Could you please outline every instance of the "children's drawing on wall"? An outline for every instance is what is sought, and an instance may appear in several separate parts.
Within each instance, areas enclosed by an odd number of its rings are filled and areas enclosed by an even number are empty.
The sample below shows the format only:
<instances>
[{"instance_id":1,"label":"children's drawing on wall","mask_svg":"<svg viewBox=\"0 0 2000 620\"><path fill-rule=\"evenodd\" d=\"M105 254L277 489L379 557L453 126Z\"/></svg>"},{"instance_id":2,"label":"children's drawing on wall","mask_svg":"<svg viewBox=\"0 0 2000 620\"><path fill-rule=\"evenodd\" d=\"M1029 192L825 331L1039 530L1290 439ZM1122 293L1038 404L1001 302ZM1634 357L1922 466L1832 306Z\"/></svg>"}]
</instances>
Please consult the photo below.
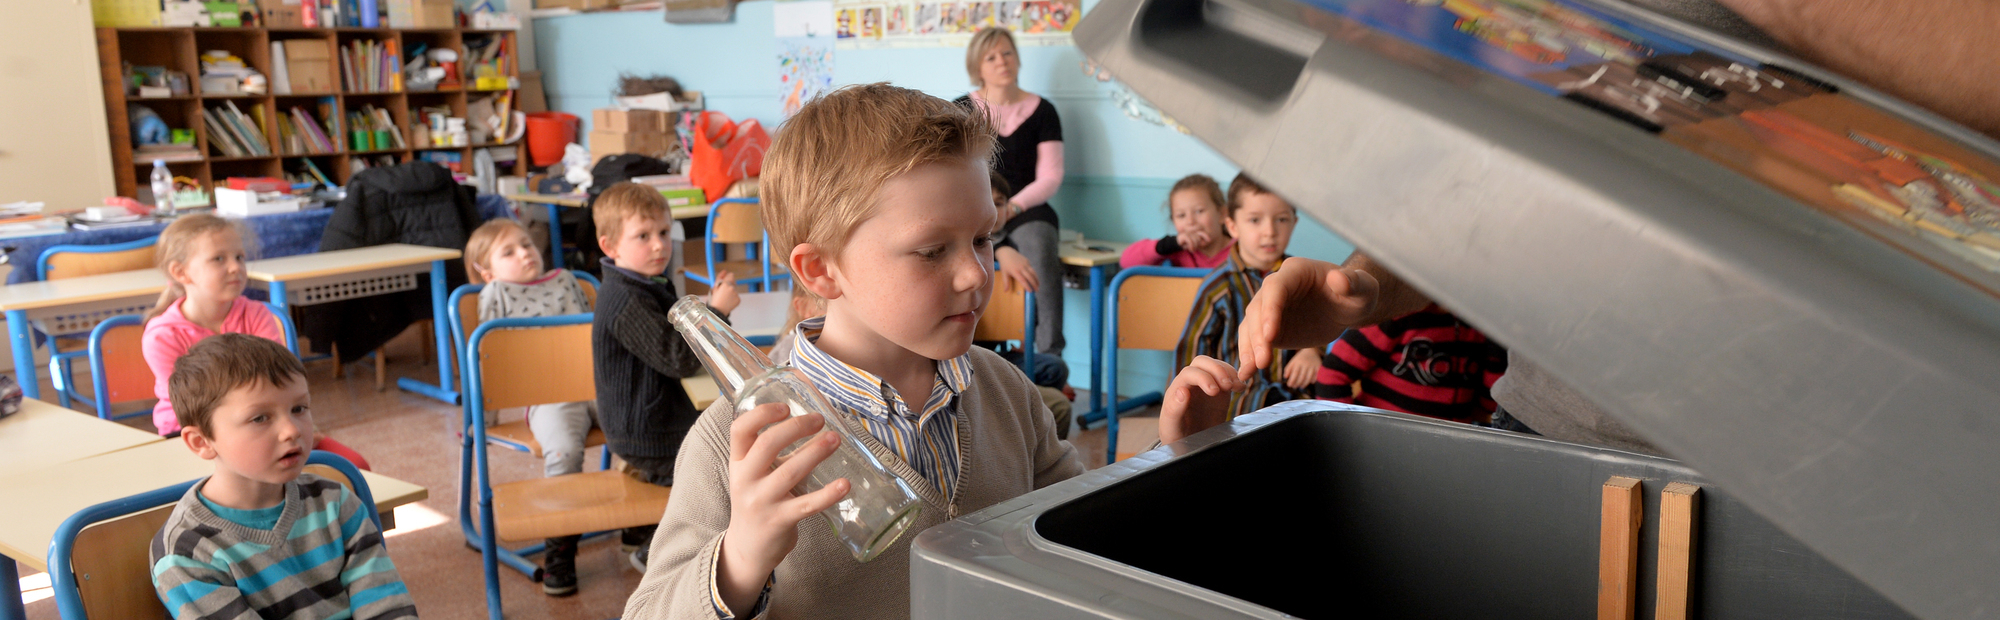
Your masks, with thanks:
<instances>
[{"instance_id":1,"label":"children's drawing on wall","mask_svg":"<svg viewBox=\"0 0 2000 620\"><path fill-rule=\"evenodd\" d=\"M946 1L907 1L884 4L879 0L833 0L838 23L838 49L851 49L934 47L963 47L980 28L998 26L1014 31L1017 44L1025 46L1071 45L1069 34L1081 16L1080 0Z\"/></svg>"},{"instance_id":2,"label":"children's drawing on wall","mask_svg":"<svg viewBox=\"0 0 2000 620\"><path fill-rule=\"evenodd\" d=\"M824 93L833 89L833 39L829 37L796 37L779 40L779 76L783 95L781 102L784 116L788 118L795 113L806 103Z\"/></svg>"}]
</instances>

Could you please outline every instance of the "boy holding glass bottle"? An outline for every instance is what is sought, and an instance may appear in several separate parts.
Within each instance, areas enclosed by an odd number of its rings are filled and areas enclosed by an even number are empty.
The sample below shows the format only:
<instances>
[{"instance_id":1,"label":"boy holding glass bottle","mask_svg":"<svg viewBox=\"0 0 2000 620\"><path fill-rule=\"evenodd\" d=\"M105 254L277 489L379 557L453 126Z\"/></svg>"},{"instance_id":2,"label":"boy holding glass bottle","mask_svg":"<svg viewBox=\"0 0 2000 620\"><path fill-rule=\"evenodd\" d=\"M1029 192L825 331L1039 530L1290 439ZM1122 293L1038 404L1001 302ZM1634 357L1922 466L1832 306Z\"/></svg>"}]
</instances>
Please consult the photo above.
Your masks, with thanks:
<instances>
[{"instance_id":1,"label":"boy holding glass bottle","mask_svg":"<svg viewBox=\"0 0 2000 620\"><path fill-rule=\"evenodd\" d=\"M1058 439L1050 415L1028 378L993 352L971 346L973 328L992 289L993 237L1000 225L986 186L994 135L982 116L917 91L876 84L844 88L807 105L783 127L766 156L762 180L764 222L799 286L825 301L826 314L796 326L793 362L817 387L865 447L916 491L922 503L907 531L915 532L1084 472L1072 446ZM850 484L840 480L800 497L791 490L834 450L839 438L816 416L791 417L782 405L764 405L738 417L732 404L719 399L692 427L674 465L678 486L654 538L648 570L626 607L625 618L906 617L909 610L908 533L867 563L859 563L832 530L812 520L847 494ZM810 436L796 452L777 463L780 450Z\"/></svg>"}]
</instances>

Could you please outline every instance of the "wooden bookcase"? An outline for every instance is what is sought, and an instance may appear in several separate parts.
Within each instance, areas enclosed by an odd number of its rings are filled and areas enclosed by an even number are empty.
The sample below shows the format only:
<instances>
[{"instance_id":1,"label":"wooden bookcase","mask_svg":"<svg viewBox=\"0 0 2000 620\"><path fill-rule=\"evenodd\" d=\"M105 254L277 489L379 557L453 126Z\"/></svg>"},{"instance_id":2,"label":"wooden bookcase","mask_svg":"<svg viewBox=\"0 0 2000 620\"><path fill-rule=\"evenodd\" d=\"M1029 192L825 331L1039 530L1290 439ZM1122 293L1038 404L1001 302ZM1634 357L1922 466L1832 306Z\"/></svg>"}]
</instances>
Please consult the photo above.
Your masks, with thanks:
<instances>
[{"instance_id":1,"label":"wooden bookcase","mask_svg":"<svg viewBox=\"0 0 2000 620\"><path fill-rule=\"evenodd\" d=\"M463 61L468 58L466 42L484 37L508 38L503 47L510 78L519 78L515 30L474 29L142 27L96 29L96 38L118 195L132 196L147 183L153 161L136 157L127 115L127 103L143 104L158 113L172 129L192 129L201 159L166 163L173 174L197 179L211 193L219 180L234 176L275 176L304 167L299 160L310 160L335 183L345 185L355 170L350 159L358 156L373 160L383 154L402 164L428 151L457 152L464 172L470 172L477 149L510 144L496 142L459 147L433 147L412 138L413 125L425 122L419 110L428 107L450 108L452 117L466 118L468 102L513 89L476 89L469 70L461 66L459 85L424 91L354 92L341 77L340 47L357 40L392 42L404 63L417 46L456 49ZM206 94L200 87L199 55L206 50L228 50L267 78L275 79L270 41L323 40L330 50L331 89L321 92L294 92L283 94ZM295 106L315 111L328 102L344 130L348 113L368 105L387 110L408 147L353 151L347 135L329 137L336 147L333 152L303 155L285 154L277 144L277 116ZM203 120L203 109L232 105L254 118L253 109L261 110L261 127L275 154L264 156L229 157L212 144ZM190 94L166 97L128 96L123 65L128 62L136 66L162 66L188 75ZM515 164L499 169L500 174L525 175L526 152L517 140Z\"/></svg>"}]
</instances>

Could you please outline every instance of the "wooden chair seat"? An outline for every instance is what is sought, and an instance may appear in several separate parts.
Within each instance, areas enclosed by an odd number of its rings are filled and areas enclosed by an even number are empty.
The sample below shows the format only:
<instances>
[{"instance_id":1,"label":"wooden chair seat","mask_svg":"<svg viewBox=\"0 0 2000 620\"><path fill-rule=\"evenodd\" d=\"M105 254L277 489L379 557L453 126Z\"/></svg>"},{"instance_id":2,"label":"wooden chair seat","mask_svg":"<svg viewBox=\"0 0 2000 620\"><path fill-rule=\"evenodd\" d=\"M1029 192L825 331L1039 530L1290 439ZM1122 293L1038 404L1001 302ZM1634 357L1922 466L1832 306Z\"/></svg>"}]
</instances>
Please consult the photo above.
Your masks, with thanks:
<instances>
[{"instance_id":1,"label":"wooden chair seat","mask_svg":"<svg viewBox=\"0 0 2000 620\"><path fill-rule=\"evenodd\" d=\"M659 524L672 489L642 482L616 471L592 471L582 473L496 485L493 489L494 533L500 540L525 541L614 529Z\"/></svg>"},{"instance_id":2,"label":"wooden chair seat","mask_svg":"<svg viewBox=\"0 0 2000 620\"><path fill-rule=\"evenodd\" d=\"M528 423L525 420L493 426L487 429L488 439L496 439L524 446L528 449L533 456L538 458L544 455L541 446L534 436ZM588 448L603 445L606 440L601 429L592 427L585 440L584 447Z\"/></svg>"}]
</instances>

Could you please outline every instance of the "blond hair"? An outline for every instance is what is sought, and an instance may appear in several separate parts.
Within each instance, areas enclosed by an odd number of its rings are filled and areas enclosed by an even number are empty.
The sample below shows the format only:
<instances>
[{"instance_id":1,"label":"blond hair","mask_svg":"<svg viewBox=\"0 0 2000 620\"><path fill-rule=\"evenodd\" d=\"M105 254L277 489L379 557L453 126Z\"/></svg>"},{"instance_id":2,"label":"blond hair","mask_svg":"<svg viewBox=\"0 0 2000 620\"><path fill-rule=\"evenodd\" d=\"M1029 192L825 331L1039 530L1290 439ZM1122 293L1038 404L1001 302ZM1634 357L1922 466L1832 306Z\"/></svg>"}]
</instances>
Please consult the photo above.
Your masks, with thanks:
<instances>
[{"instance_id":1,"label":"blond hair","mask_svg":"<svg viewBox=\"0 0 2000 620\"><path fill-rule=\"evenodd\" d=\"M168 276L169 285L161 294L155 307L146 313L144 318L147 322L160 315L186 295L184 288L173 277L173 264L185 264L196 240L218 232L231 231L237 233L247 255L253 257L257 255L257 241L253 233L240 221L229 220L211 214L203 213L180 216L161 233L155 248L155 265Z\"/></svg>"},{"instance_id":2,"label":"blond hair","mask_svg":"<svg viewBox=\"0 0 2000 620\"><path fill-rule=\"evenodd\" d=\"M986 53L1001 41L1005 41L1018 52L1019 48L1010 32L1004 28L990 26L981 29L971 38L967 45L966 66L971 83L976 87L984 87L983 79L980 73L980 66Z\"/></svg>"},{"instance_id":3,"label":"blond hair","mask_svg":"<svg viewBox=\"0 0 2000 620\"><path fill-rule=\"evenodd\" d=\"M664 194L652 187L627 181L608 186L593 200L590 207L594 225L599 236L616 241L621 235L624 222L629 216L638 215L653 219L668 218L669 209Z\"/></svg>"},{"instance_id":4,"label":"blond hair","mask_svg":"<svg viewBox=\"0 0 2000 620\"><path fill-rule=\"evenodd\" d=\"M465 267L469 282L473 284L483 284L487 282L480 271L490 268L490 252L506 230L520 230L524 235L528 234L527 228L517 221L507 218L498 218L486 222L472 232L468 239L464 257Z\"/></svg>"},{"instance_id":5,"label":"blond hair","mask_svg":"<svg viewBox=\"0 0 2000 620\"><path fill-rule=\"evenodd\" d=\"M762 218L772 238L771 254L787 257L798 244L811 243L829 257L838 256L854 229L873 212L879 188L890 179L927 163L990 160L995 141L986 115L915 90L879 83L844 87L811 101L781 127L765 157L760 184Z\"/></svg>"},{"instance_id":6,"label":"blond hair","mask_svg":"<svg viewBox=\"0 0 2000 620\"><path fill-rule=\"evenodd\" d=\"M225 333L202 339L177 360L168 381L169 395L177 420L182 428L199 429L204 436L213 439L212 419L215 409L231 391L262 381L273 387L283 388L295 381L305 381L303 366L299 359L283 345L261 337L239 333Z\"/></svg>"}]
</instances>

